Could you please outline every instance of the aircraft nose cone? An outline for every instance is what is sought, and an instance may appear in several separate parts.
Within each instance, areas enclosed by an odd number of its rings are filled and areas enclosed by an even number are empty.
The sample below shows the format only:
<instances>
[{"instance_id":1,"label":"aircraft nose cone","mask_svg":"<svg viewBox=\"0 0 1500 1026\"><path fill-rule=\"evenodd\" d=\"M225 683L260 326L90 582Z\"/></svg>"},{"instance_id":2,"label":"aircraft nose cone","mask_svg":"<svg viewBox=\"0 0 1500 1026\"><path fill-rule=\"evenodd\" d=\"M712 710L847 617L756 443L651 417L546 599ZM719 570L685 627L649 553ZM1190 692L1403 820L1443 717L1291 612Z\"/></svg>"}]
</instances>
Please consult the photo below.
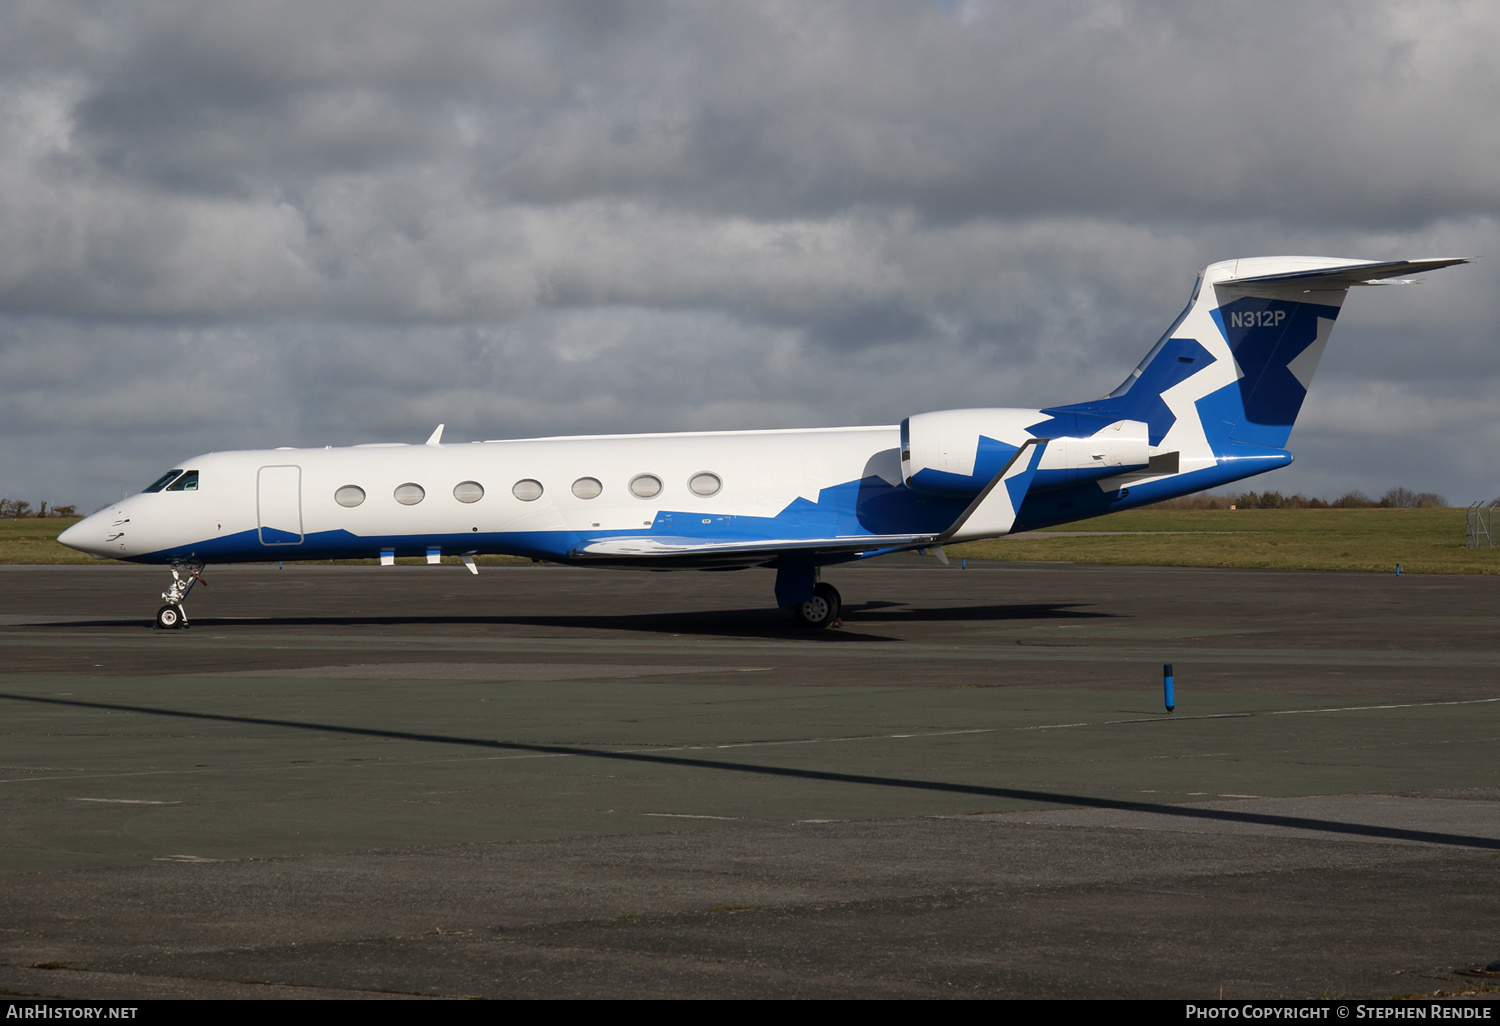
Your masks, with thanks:
<instances>
[{"instance_id":1,"label":"aircraft nose cone","mask_svg":"<svg viewBox=\"0 0 1500 1026\"><path fill-rule=\"evenodd\" d=\"M83 550L85 544L84 540L89 533L85 528L88 523L87 519L64 530L57 538L58 542L68 547L79 550Z\"/></svg>"},{"instance_id":2,"label":"aircraft nose cone","mask_svg":"<svg viewBox=\"0 0 1500 1026\"><path fill-rule=\"evenodd\" d=\"M93 555L106 555L107 530L111 517L105 513L97 513L84 519L63 531L58 537L58 542L73 549Z\"/></svg>"}]
</instances>

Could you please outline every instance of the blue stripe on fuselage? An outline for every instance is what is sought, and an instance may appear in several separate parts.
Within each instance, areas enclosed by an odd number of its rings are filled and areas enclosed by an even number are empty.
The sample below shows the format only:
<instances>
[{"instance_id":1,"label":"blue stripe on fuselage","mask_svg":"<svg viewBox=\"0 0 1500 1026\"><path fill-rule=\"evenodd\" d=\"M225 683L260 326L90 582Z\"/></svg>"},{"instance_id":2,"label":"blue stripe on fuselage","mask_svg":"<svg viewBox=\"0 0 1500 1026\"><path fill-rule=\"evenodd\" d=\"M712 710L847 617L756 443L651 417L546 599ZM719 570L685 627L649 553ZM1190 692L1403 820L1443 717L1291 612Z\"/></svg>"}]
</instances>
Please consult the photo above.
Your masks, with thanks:
<instances>
[{"instance_id":1,"label":"blue stripe on fuselage","mask_svg":"<svg viewBox=\"0 0 1500 1026\"><path fill-rule=\"evenodd\" d=\"M649 530L428 533L404 535L361 536L342 529L307 534L299 543L262 544L258 531L251 530L224 537L199 540L128 559L141 563L205 562L209 563L374 558L390 548L399 556L421 556L434 545L446 553L505 554L563 562L584 541L612 537L649 537L655 535L726 542L903 534L939 533L947 528L967 506L967 499L920 495L873 475L820 490L816 504L798 496L774 517L666 510L658 514Z\"/></svg>"}]
</instances>

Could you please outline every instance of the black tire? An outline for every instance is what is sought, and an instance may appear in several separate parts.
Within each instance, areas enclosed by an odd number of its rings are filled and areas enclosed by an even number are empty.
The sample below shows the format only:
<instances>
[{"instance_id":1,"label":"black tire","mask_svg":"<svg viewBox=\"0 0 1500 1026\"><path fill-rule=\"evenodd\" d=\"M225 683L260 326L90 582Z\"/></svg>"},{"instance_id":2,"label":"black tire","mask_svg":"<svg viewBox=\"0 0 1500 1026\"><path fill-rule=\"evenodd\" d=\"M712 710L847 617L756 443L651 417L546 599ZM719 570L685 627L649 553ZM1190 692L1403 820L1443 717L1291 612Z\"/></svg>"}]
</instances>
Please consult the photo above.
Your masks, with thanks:
<instances>
[{"instance_id":1,"label":"black tire","mask_svg":"<svg viewBox=\"0 0 1500 1026\"><path fill-rule=\"evenodd\" d=\"M819 583L815 586L813 597L806 602L793 606L797 626L812 629L825 629L838 622L841 606L841 599L838 591L831 584Z\"/></svg>"},{"instance_id":2,"label":"black tire","mask_svg":"<svg viewBox=\"0 0 1500 1026\"><path fill-rule=\"evenodd\" d=\"M155 620L155 626L160 629L179 629L185 626L186 619L180 606L168 604L162 606L157 612Z\"/></svg>"}]
</instances>

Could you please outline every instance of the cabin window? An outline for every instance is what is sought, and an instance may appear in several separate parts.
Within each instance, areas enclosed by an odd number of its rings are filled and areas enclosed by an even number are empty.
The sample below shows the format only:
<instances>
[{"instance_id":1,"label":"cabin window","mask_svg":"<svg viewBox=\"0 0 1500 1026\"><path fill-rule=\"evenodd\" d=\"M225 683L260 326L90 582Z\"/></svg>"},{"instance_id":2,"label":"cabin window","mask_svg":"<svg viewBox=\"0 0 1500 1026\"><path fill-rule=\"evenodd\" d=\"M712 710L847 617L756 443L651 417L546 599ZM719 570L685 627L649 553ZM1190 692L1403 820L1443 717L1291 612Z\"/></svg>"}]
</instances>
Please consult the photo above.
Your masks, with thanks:
<instances>
[{"instance_id":1,"label":"cabin window","mask_svg":"<svg viewBox=\"0 0 1500 1026\"><path fill-rule=\"evenodd\" d=\"M484 488L478 483L474 481L464 481L455 486L453 492L455 498L459 501L465 503L473 503L479 501L485 494Z\"/></svg>"},{"instance_id":2,"label":"cabin window","mask_svg":"<svg viewBox=\"0 0 1500 1026\"><path fill-rule=\"evenodd\" d=\"M638 498L647 499L657 496L662 490L662 481L653 474L641 474L632 479L629 484L629 491Z\"/></svg>"},{"instance_id":3,"label":"cabin window","mask_svg":"<svg viewBox=\"0 0 1500 1026\"><path fill-rule=\"evenodd\" d=\"M425 497L425 491L419 484L408 482L397 487L393 493L397 502L408 506L420 503Z\"/></svg>"},{"instance_id":4,"label":"cabin window","mask_svg":"<svg viewBox=\"0 0 1500 1026\"><path fill-rule=\"evenodd\" d=\"M534 479L523 479L515 484L512 489L513 495L519 500L528 502L533 501L541 497L544 491L542 484Z\"/></svg>"},{"instance_id":5,"label":"cabin window","mask_svg":"<svg viewBox=\"0 0 1500 1026\"><path fill-rule=\"evenodd\" d=\"M696 496L707 497L717 494L722 486L722 482L716 474L708 472L703 472L694 475L689 482L689 488Z\"/></svg>"},{"instance_id":6,"label":"cabin window","mask_svg":"<svg viewBox=\"0 0 1500 1026\"><path fill-rule=\"evenodd\" d=\"M189 470L167 487L166 491L196 491L198 487L199 476L197 470Z\"/></svg>"},{"instance_id":7,"label":"cabin window","mask_svg":"<svg viewBox=\"0 0 1500 1026\"><path fill-rule=\"evenodd\" d=\"M146 493L154 493L159 492L164 488L179 475L183 473L182 468L169 470L169 471L143 490Z\"/></svg>"},{"instance_id":8,"label":"cabin window","mask_svg":"<svg viewBox=\"0 0 1500 1026\"><path fill-rule=\"evenodd\" d=\"M602 493L602 484L598 479L590 477L583 477L576 480L571 487L574 495L581 499L593 499Z\"/></svg>"},{"instance_id":9,"label":"cabin window","mask_svg":"<svg viewBox=\"0 0 1500 1026\"><path fill-rule=\"evenodd\" d=\"M361 505L366 500L366 493L361 487L353 485L346 485L337 489L334 495L335 501L341 506L351 508Z\"/></svg>"}]
</instances>

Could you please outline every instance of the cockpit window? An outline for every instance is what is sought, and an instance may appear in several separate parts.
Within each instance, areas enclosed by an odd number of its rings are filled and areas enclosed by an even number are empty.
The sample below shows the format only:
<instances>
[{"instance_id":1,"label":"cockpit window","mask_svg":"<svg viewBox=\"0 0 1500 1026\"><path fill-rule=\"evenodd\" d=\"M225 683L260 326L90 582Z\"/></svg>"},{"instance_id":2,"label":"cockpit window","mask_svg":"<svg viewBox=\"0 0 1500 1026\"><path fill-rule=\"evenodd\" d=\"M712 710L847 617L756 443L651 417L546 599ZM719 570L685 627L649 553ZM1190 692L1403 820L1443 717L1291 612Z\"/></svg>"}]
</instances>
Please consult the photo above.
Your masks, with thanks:
<instances>
[{"instance_id":1,"label":"cockpit window","mask_svg":"<svg viewBox=\"0 0 1500 1026\"><path fill-rule=\"evenodd\" d=\"M195 470L189 470L165 489L169 491L196 491L198 487L199 472Z\"/></svg>"},{"instance_id":2,"label":"cockpit window","mask_svg":"<svg viewBox=\"0 0 1500 1026\"><path fill-rule=\"evenodd\" d=\"M146 493L151 493L160 492L171 482L184 472L179 468L167 472L142 491Z\"/></svg>"}]
</instances>

